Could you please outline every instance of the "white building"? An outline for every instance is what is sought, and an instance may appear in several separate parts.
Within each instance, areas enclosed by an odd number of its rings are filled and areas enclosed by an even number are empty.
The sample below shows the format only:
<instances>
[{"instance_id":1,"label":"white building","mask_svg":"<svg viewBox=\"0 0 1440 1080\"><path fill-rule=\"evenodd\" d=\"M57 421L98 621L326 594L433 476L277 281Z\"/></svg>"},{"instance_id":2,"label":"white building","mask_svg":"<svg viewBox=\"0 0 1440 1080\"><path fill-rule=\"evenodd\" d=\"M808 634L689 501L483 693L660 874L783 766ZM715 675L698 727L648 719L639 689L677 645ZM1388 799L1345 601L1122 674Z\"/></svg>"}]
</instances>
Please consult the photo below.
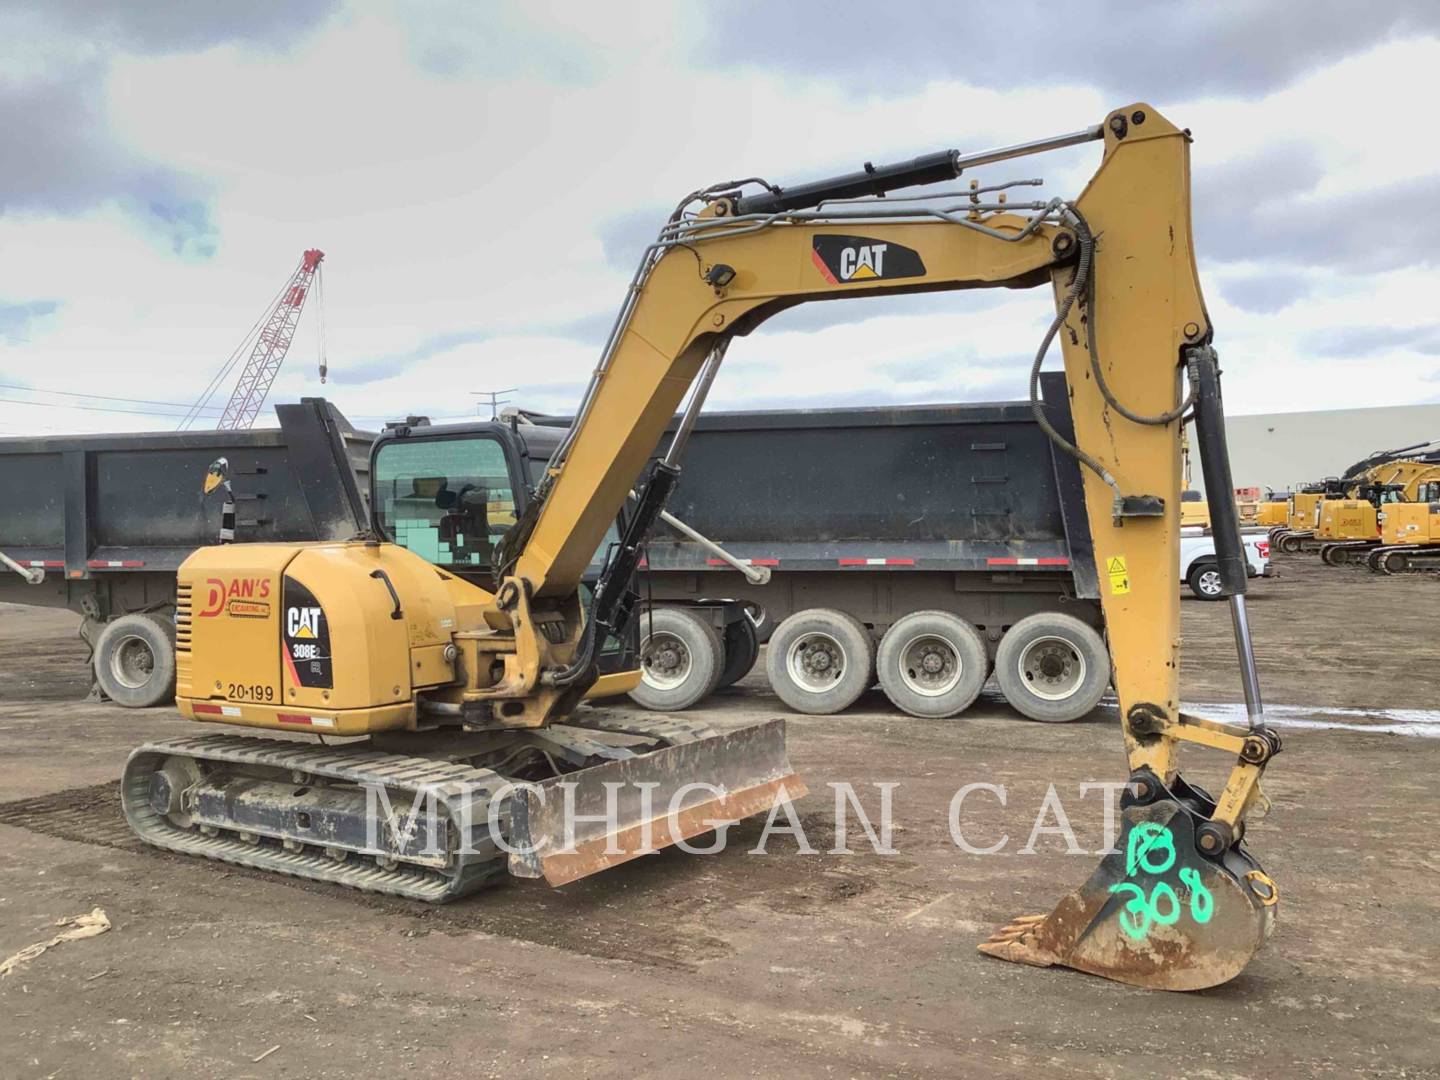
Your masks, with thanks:
<instances>
[{"instance_id":1,"label":"white building","mask_svg":"<svg viewBox=\"0 0 1440 1080\"><path fill-rule=\"evenodd\" d=\"M1417 405L1232 416L1227 417L1227 436L1235 486L1285 491L1296 485L1342 474L1347 467L1374 452L1440 439L1440 403ZM1204 488L1193 428L1189 433L1193 456L1192 479L1195 488Z\"/></svg>"}]
</instances>

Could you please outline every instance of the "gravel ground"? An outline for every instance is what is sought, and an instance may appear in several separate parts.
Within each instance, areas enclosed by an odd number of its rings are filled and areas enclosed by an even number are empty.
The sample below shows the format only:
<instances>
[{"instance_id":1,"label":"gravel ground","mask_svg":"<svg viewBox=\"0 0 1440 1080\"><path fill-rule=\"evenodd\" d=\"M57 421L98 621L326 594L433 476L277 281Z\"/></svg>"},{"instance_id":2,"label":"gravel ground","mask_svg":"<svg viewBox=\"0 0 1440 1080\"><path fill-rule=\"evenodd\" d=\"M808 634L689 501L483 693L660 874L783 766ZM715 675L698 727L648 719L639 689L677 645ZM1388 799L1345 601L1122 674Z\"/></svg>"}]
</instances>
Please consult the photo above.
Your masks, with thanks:
<instances>
[{"instance_id":1,"label":"gravel ground","mask_svg":"<svg viewBox=\"0 0 1440 1080\"><path fill-rule=\"evenodd\" d=\"M134 712L84 702L83 650L68 614L0 605L0 957L54 934L54 920L104 907L115 928L103 936L60 945L0 981L0 1076L320 1076L429 1074L619 1076L704 1072L714 1076L1135 1076L1435 1075L1440 1052L1440 860L1428 839L1440 824L1432 777L1440 763L1440 742L1415 734L1438 722L1440 581L1327 569L1301 556L1280 559L1281 578L1258 583L1251 606L1267 697L1294 728L1266 780L1274 811L1252 827L1250 844L1283 891L1278 932L1242 975L1222 988L1186 996L1139 991L1074 973L1030 969L981 957L974 944L1013 915L1043 910L1088 874L1095 857L1067 855L1060 837L1041 837L1032 856L1018 853L1053 782L1086 848L1101 846L1100 798L1079 799L1080 782L1124 777L1114 710L1062 727L1025 722L990 692L962 719L931 722L897 716L875 692L840 717L790 717L791 758L813 791L798 807L814 856L778 835L759 856L737 843L709 858L669 851L559 890L518 880L444 908L425 908L153 853L132 840L117 812L115 782L130 746L188 728L170 708ZM1185 601L1183 690L1186 701L1229 704L1240 700L1225 606ZM876 783L897 780L895 854L833 855L832 780L854 783L873 813ZM950 843L946 809L958 786L978 779L1008 785L1009 802L967 801L965 830L979 842L1012 837L1004 855L970 857ZM758 673L697 711L722 726L786 715ZM1213 783L1224 763L1199 757L1193 774ZM759 837L752 822L735 839Z\"/></svg>"}]
</instances>

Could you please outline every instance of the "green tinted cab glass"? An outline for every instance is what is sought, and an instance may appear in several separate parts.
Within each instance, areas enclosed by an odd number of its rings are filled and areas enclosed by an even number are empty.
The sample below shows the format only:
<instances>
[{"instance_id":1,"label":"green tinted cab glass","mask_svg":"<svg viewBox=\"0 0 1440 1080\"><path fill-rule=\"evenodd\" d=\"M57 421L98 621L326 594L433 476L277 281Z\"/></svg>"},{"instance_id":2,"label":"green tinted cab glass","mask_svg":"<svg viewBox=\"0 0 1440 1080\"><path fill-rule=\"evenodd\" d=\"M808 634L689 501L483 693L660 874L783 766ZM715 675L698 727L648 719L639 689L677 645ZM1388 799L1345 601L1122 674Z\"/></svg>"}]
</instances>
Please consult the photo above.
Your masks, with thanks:
<instances>
[{"instance_id":1,"label":"green tinted cab glass","mask_svg":"<svg viewBox=\"0 0 1440 1080\"><path fill-rule=\"evenodd\" d=\"M516 505L502 445L489 435L430 440L395 440L380 447L374 467L375 515L382 529L396 542L431 562L448 566L490 569L493 547L515 522ZM586 578L597 577L613 544L618 540L618 527L612 523L586 570ZM531 460L529 464L532 483L538 483L544 473L544 462Z\"/></svg>"},{"instance_id":2,"label":"green tinted cab glass","mask_svg":"<svg viewBox=\"0 0 1440 1080\"><path fill-rule=\"evenodd\" d=\"M504 451L499 442L489 436L432 440L398 440L384 444L377 453L374 469L375 515L378 523L397 543L435 564L489 570L493 547L515 522L516 506Z\"/></svg>"}]
</instances>

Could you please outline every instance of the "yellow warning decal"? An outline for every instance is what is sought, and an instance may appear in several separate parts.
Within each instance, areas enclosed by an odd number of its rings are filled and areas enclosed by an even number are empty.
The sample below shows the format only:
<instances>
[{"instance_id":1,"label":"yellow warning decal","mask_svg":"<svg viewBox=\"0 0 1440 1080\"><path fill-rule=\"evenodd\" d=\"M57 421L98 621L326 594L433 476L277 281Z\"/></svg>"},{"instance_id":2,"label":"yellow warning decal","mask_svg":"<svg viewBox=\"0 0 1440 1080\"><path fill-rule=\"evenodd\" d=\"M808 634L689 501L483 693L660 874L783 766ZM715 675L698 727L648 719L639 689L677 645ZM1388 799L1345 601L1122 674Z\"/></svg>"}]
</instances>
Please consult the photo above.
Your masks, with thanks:
<instances>
[{"instance_id":1,"label":"yellow warning decal","mask_svg":"<svg viewBox=\"0 0 1440 1080\"><path fill-rule=\"evenodd\" d=\"M1110 557L1107 561L1106 567L1111 593L1116 595L1127 594L1130 590L1127 561L1124 555Z\"/></svg>"}]
</instances>

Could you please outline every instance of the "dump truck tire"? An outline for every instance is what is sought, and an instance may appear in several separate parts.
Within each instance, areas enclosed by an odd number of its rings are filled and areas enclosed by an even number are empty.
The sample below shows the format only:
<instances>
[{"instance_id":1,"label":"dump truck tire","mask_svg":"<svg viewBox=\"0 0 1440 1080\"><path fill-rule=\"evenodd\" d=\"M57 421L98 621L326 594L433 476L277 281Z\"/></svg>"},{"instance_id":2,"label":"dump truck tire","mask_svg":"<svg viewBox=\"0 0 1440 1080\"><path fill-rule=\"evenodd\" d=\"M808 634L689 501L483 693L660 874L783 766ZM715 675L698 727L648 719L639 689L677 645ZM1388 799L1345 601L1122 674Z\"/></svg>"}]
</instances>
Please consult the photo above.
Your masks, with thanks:
<instances>
[{"instance_id":1,"label":"dump truck tire","mask_svg":"<svg viewBox=\"0 0 1440 1080\"><path fill-rule=\"evenodd\" d=\"M719 634L706 620L683 608L658 607L640 616L640 652L642 681L628 696L645 708L660 711L679 711L694 705L714 689L724 663L724 648Z\"/></svg>"},{"instance_id":2,"label":"dump truck tire","mask_svg":"<svg viewBox=\"0 0 1440 1080\"><path fill-rule=\"evenodd\" d=\"M173 623L161 615L140 613L122 616L107 623L96 641L93 663L96 678L103 693L119 705L130 708L151 707L174 699L176 668Z\"/></svg>"},{"instance_id":3,"label":"dump truck tire","mask_svg":"<svg viewBox=\"0 0 1440 1080\"><path fill-rule=\"evenodd\" d=\"M949 612L931 610L911 613L894 623L882 638L878 651L877 670L880 687L895 706L909 715L924 718L944 718L954 716L970 706L981 691L990 670L985 642L972 624Z\"/></svg>"},{"instance_id":4,"label":"dump truck tire","mask_svg":"<svg viewBox=\"0 0 1440 1080\"><path fill-rule=\"evenodd\" d=\"M716 689L728 687L744 678L754 667L759 655L760 645L756 628L747 615L727 626L724 635L724 663L716 685Z\"/></svg>"},{"instance_id":5,"label":"dump truck tire","mask_svg":"<svg viewBox=\"0 0 1440 1080\"><path fill-rule=\"evenodd\" d=\"M1085 716L1099 703L1110 681L1111 667L1108 651L1100 635L1083 621L1065 614L1042 612L1021 619L1003 636L996 655L995 678L1007 701L1025 716L1041 722L1069 722Z\"/></svg>"},{"instance_id":6,"label":"dump truck tire","mask_svg":"<svg viewBox=\"0 0 1440 1080\"><path fill-rule=\"evenodd\" d=\"M793 614L777 626L769 642L766 660L767 672L772 688L787 705L803 713L821 715L837 713L854 703L871 684L875 657L874 641L867 628L852 616L832 609L809 609Z\"/></svg>"}]
</instances>

